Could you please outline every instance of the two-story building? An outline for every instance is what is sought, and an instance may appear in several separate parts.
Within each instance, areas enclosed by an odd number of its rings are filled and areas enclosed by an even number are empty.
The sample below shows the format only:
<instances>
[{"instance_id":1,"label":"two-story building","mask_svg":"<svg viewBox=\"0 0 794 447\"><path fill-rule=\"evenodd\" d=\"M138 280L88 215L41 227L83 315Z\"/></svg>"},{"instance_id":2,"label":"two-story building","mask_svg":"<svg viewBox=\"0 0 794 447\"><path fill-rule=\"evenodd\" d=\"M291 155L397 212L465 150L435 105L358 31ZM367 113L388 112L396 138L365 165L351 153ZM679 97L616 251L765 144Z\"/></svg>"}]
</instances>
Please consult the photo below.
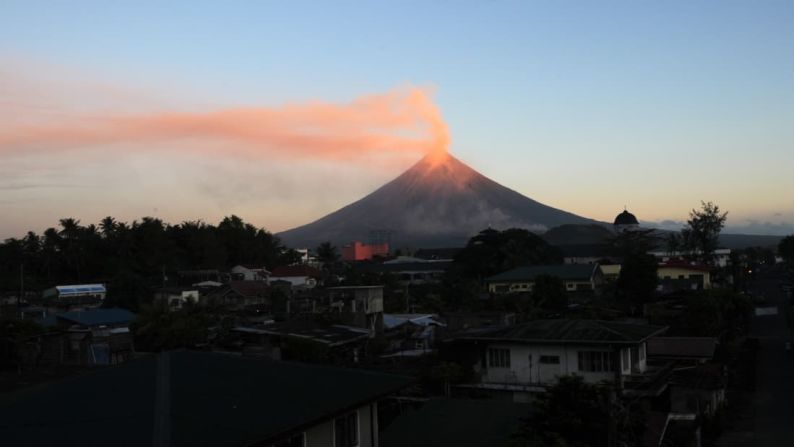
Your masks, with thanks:
<instances>
[{"instance_id":1,"label":"two-story building","mask_svg":"<svg viewBox=\"0 0 794 447\"><path fill-rule=\"evenodd\" d=\"M661 291L684 290L702 290L711 288L711 269L707 266L689 263L684 261L676 260L672 260L658 265L657 272L659 283L659 288Z\"/></svg>"},{"instance_id":2,"label":"two-story building","mask_svg":"<svg viewBox=\"0 0 794 447\"><path fill-rule=\"evenodd\" d=\"M468 344L474 361L474 368L480 379L479 383L468 385L481 389L511 392L515 400L527 399L532 392L542 392L548 386L554 384L559 376L575 374L581 376L589 383L607 382L622 390L643 388L650 380L656 378L656 367L650 368L647 361L646 344L648 339L665 331L667 327L597 320L536 320L506 327L469 330L455 337L453 342Z\"/></svg>"},{"instance_id":3,"label":"two-story building","mask_svg":"<svg viewBox=\"0 0 794 447\"><path fill-rule=\"evenodd\" d=\"M327 289L329 307L335 312L341 314L342 320L345 324L368 329L372 335L383 332L383 285L373 286L349 286L331 287Z\"/></svg>"},{"instance_id":4,"label":"two-story building","mask_svg":"<svg viewBox=\"0 0 794 447\"><path fill-rule=\"evenodd\" d=\"M529 292L533 291L535 280L541 276L548 276L558 278L564 283L565 290L569 292L580 291L589 291L596 290L603 282L603 276L599 264L564 264L560 265L542 265L518 267L487 278L486 282L489 292L499 294Z\"/></svg>"}]
</instances>

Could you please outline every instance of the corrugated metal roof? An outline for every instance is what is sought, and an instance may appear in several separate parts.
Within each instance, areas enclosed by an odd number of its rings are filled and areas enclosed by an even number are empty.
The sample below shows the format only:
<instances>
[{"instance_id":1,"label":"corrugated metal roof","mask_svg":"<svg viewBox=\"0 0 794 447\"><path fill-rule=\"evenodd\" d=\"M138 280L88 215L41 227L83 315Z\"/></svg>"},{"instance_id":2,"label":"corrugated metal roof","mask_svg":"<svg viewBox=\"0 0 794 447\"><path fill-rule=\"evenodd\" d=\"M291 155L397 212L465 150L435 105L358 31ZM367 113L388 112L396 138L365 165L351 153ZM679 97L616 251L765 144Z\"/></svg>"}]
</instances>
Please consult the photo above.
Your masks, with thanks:
<instances>
[{"instance_id":1,"label":"corrugated metal roof","mask_svg":"<svg viewBox=\"0 0 794 447\"><path fill-rule=\"evenodd\" d=\"M525 343L579 343L636 344L654 335L662 333L667 327L597 320L538 320L510 326L495 328L479 329L468 331L457 338L463 339L482 340L507 340Z\"/></svg>"}]
</instances>

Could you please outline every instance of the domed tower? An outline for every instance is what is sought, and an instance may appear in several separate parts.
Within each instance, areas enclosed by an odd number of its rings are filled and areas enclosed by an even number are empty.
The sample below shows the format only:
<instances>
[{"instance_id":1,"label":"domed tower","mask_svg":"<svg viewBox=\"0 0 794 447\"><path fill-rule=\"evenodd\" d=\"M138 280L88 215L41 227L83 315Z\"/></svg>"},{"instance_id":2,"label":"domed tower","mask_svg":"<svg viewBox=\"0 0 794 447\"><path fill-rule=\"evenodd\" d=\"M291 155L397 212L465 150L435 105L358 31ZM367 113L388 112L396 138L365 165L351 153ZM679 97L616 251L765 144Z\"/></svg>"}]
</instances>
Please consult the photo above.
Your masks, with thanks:
<instances>
[{"instance_id":1,"label":"domed tower","mask_svg":"<svg viewBox=\"0 0 794 447\"><path fill-rule=\"evenodd\" d=\"M627 231L634 230L639 228L639 223L637 219L633 214L629 212L624 208L624 211L617 215L613 223L615 230L619 232L623 231Z\"/></svg>"}]
</instances>

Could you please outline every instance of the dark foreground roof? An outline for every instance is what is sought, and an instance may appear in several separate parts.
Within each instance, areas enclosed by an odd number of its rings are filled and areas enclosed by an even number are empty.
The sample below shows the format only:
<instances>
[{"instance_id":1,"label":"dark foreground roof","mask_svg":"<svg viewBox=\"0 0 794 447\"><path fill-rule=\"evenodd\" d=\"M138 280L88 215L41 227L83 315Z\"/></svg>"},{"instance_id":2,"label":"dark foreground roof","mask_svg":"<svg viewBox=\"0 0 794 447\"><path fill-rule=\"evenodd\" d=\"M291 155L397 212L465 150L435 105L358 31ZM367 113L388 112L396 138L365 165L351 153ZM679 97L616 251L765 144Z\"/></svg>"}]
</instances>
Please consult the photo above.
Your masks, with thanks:
<instances>
[{"instance_id":1,"label":"dark foreground roof","mask_svg":"<svg viewBox=\"0 0 794 447\"><path fill-rule=\"evenodd\" d=\"M518 267L487 278L486 281L492 282L532 281L537 277L543 275L552 276L564 280L581 280L586 281L591 279L599 267L594 264L562 264L558 265L542 265Z\"/></svg>"},{"instance_id":2,"label":"dark foreground roof","mask_svg":"<svg viewBox=\"0 0 794 447\"><path fill-rule=\"evenodd\" d=\"M484 329L477 329L465 332L458 339L484 340L498 340L545 344L556 343L636 344L664 331L667 327L597 320L570 320L559 319L555 320L537 320L529 322L505 327Z\"/></svg>"},{"instance_id":3,"label":"dark foreground roof","mask_svg":"<svg viewBox=\"0 0 794 447\"><path fill-rule=\"evenodd\" d=\"M428 402L419 410L402 415L386 428L380 438L380 447L455 447L459 446L476 447L507 446L511 436L520 428L522 419L529 417L531 405L503 401L439 399Z\"/></svg>"},{"instance_id":4,"label":"dark foreground roof","mask_svg":"<svg viewBox=\"0 0 794 447\"><path fill-rule=\"evenodd\" d=\"M153 445L156 401L162 403L157 397L158 367L167 372L160 384L170 398L162 408L170 408L166 422L172 446L237 446L266 441L307 427L396 391L410 382L408 378L378 373L209 353L175 352L167 355L167 361L152 356L63 381L0 396L0 430L3 445L47 446L60 445L101 446L146 446Z\"/></svg>"}]
</instances>

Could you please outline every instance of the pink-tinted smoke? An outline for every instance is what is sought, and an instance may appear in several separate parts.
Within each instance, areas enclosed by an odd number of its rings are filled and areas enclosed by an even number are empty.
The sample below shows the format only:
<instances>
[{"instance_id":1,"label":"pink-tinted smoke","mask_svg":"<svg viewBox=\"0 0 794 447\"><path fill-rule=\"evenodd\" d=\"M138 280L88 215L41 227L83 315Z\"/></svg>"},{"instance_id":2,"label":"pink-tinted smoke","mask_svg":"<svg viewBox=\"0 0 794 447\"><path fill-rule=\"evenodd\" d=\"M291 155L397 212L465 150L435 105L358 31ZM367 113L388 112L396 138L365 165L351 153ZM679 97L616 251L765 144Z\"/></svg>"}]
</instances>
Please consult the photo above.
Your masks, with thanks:
<instances>
[{"instance_id":1,"label":"pink-tinted smoke","mask_svg":"<svg viewBox=\"0 0 794 447\"><path fill-rule=\"evenodd\" d=\"M54 151L63 149L92 147L109 148L116 144L123 144L125 148L140 146L143 151L149 143L168 143L158 147L171 147L177 150L218 151L256 157L301 158L332 160L347 160L369 155L445 154L449 143L448 129L438 109L425 89L410 87L393 90L386 93L361 97L349 103L335 104L318 101L270 108L237 108L206 112L165 112L139 115L67 116L31 124L0 126L0 154L21 151Z\"/></svg>"}]
</instances>

